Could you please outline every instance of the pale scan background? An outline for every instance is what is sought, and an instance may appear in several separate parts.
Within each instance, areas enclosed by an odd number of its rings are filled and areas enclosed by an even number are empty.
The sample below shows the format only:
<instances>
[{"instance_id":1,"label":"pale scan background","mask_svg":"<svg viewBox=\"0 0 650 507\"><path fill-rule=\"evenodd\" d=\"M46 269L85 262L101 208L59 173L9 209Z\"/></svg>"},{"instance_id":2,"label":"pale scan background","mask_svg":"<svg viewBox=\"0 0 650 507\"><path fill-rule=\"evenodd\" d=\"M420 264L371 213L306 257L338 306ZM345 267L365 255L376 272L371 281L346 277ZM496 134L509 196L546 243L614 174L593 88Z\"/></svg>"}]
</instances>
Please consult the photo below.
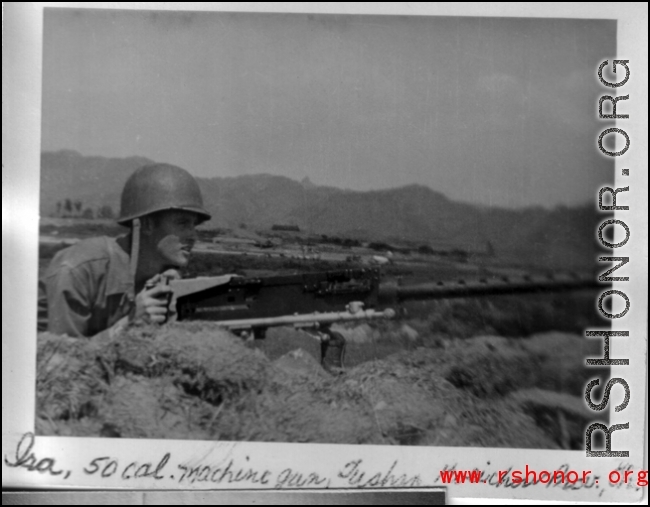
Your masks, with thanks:
<instances>
[{"instance_id":1,"label":"pale scan background","mask_svg":"<svg viewBox=\"0 0 650 507\"><path fill-rule=\"evenodd\" d=\"M11 16L4 25L3 38L3 110L3 251L2 274L3 302L3 456L14 448L17 435L32 427L34 410L35 307L37 279L38 197L40 139L40 83L42 19L39 10L44 5L199 10L207 9L201 4L149 3L33 3L18 7L5 4ZM613 341L617 357L629 357L637 367L624 368L619 372L632 386L633 418L628 409L619 419L612 414L614 423L626 420L647 427L647 392L643 387L647 379L647 298L647 7L639 4L517 4L493 3L489 5L467 4L386 3L382 4L354 3L223 3L209 4L212 9L237 11L284 11L348 13L466 15L619 18L617 58L630 58L632 66L630 119L619 125L631 134L632 144L623 164L617 159L617 186L630 186L629 201L632 211L618 213L617 218L624 220L632 231L630 245L615 254L630 256L630 283L619 283L616 287L626 292L632 303L629 315L617 322L618 329L630 329L630 339ZM630 176L621 181L620 172L621 167L631 167ZM129 493L126 501L137 501L141 494ZM12 478L3 471L3 481L8 486ZM639 441L627 443L630 450L641 445ZM643 461L647 470L647 451ZM645 411L640 406L645 396ZM643 448L647 448L647 432ZM646 370L641 369L642 358ZM503 500L491 500L496 504Z\"/></svg>"}]
</instances>

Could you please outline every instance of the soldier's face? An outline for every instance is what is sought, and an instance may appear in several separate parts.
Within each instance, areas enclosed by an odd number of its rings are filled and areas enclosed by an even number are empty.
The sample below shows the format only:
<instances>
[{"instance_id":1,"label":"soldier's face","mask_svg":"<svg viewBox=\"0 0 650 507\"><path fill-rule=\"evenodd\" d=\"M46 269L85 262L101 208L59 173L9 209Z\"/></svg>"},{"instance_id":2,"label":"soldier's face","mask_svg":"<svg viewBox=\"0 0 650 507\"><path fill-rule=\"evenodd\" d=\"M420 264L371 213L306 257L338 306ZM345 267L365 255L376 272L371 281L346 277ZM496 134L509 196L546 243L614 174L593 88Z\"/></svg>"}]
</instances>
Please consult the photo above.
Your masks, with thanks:
<instances>
[{"instance_id":1,"label":"soldier's face","mask_svg":"<svg viewBox=\"0 0 650 507\"><path fill-rule=\"evenodd\" d=\"M168 210L158 213L151 227L150 235L151 243L162 264L181 268L187 265L192 250L196 241L196 231L197 215L190 212L178 210Z\"/></svg>"}]
</instances>

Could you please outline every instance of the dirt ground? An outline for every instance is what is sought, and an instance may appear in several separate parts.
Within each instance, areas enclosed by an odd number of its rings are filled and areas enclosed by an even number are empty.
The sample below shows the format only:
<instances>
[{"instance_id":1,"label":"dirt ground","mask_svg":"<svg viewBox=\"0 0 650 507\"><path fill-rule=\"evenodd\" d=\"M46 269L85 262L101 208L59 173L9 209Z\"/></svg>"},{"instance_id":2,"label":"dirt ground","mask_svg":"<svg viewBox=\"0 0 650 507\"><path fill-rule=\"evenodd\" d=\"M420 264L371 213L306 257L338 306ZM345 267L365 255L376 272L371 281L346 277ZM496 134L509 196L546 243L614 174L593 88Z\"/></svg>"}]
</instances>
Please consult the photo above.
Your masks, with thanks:
<instances>
[{"instance_id":1,"label":"dirt ground","mask_svg":"<svg viewBox=\"0 0 650 507\"><path fill-rule=\"evenodd\" d=\"M95 342L43 333L38 336L36 432L40 435L52 435L328 443L581 449L585 426L593 418L580 395L595 372L584 369L584 357L602 354L597 341L588 341L578 335L554 332L519 338L490 336L437 340L426 346L414 346L379 359L365 361L334 374L325 371L307 345L272 359L261 349L209 323L179 322L160 327L134 327L110 341ZM393 336L405 331L404 324L394 323L395 329L382 328L379 332ZM296 332L278 328L273 337Z\"/></svg>"}]
</instances>

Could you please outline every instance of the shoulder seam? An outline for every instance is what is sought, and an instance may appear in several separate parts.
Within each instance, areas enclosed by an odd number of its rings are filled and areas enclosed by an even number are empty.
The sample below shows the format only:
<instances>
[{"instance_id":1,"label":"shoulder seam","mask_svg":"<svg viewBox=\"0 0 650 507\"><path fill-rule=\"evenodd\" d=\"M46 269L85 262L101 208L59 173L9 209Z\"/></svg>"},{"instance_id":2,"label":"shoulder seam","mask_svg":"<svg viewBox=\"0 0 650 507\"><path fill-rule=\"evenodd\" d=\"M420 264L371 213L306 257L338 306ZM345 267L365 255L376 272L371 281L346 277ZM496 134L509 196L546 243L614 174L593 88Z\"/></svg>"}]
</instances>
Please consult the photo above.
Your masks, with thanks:
<instances>
[{"instance_id":1,"label":"shoulder seam","mask_svg":"<svg viewBox=\"0 0 650 507\"><path fill-rule=\"evenodd\" d=\"M104 242L105 251L101 253L97 253L97 255L89 258L74 260L76 259L63 259L59 261L59 268L65 267L69 269L75 269L89 263L102 261L107 262L110 260L110 246L108 245L107 238L103 238ZM77 244L71 246L70 248L74 248L79 245ZM53 262L56 257L59 253L54 256Z\"/></svg>"}]
</instances>

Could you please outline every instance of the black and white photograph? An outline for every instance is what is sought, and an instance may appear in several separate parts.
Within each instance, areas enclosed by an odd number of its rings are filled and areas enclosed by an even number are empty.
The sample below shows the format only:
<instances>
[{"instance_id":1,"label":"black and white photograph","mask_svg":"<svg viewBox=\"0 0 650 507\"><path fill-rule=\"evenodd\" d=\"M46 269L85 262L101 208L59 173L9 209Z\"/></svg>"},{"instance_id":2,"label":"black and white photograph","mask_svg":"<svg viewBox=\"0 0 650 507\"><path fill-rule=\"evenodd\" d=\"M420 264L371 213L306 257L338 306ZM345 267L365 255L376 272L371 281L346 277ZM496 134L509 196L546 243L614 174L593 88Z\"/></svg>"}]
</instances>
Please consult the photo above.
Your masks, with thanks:
<instances>
[{"instance_id":1,"label":"black and white photograph","mask_svg":"<svg viewBox=\"0 0 650 507\"><path fill-rule=\"evenodd\" d=\"M610 466L635 473L628 485L586 473L585 449L601 452L622 447L612 407L636 403L636 418L643 421L641 391L612 385L613 362L588 363L587 358L622 357L624 335L603 335L621 328L616 318L641 309L612 287L630 274L618 248L632 236L619 211L632 200L620 178L644 168L619 164L622 154L639 147L615 130L641 108L620 89L603 86L627 76L616 46L620 28L616 19L466 15L397 15L290 12L217 12L212 10L43 7L38 172L37 272L27 308L36 338L31 348L33 425L4 462L7 467L39 470L41 478L104 482L99 487L118 487L118 480L153 477L187 488L449 487L450 496L613 500L623 491L632 500L647 490L647 475L631 457ZM98 450L75 469L36 457L39 442L52 453L60 441ZM331 474L309 472L310 449L320 449L332 462L340 449L346 456ZM110 457L110 451L140 447L151 450L148 466ZM485 488L478 495L457 476L472 459L472 467ZM555 479L527 484L537 455ZM234 446L226 457L210 459L197 450L211 443ZM165 446L194 446L192 457L177 464ZM303 468L282 465L293 453ZM387 458L375 475L373 456ZM587 448L585 430L597 425ZM570 469L582 477L565 484Z\"/></svg>"}]
</instances>

